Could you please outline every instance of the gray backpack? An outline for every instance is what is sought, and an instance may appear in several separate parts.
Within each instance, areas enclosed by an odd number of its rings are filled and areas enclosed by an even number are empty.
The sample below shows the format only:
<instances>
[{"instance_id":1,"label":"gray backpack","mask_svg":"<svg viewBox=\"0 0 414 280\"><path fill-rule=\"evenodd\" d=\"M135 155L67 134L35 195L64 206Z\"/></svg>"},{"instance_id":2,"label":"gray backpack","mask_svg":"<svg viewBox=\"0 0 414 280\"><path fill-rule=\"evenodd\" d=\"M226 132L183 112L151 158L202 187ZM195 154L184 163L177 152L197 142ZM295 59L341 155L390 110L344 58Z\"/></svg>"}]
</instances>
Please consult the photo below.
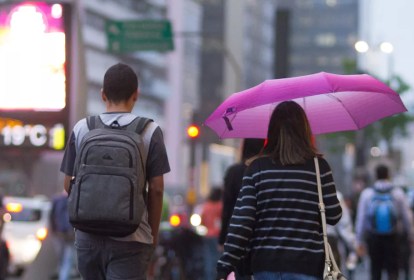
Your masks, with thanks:
<instances>
[{"instance_id":1,"label":"gray backpack","mask_svg":"<svg viewBox=\"0 0 414 280\"><path fill-rule=\"evenodd\" d=\"M127 126L120 126L116 121L109 126L105 125L98 116L89 116L87 120L89 130L82 140L75 161L74 178L71 183L68 200L69 220L73 227L85 232L100 235L120 237L126 236L132 233L138 228L146 206L145 198L146 184L145 168L147 155L141 135L147 124L153 120L138 117Z\"/></svg>"}]
</instances>

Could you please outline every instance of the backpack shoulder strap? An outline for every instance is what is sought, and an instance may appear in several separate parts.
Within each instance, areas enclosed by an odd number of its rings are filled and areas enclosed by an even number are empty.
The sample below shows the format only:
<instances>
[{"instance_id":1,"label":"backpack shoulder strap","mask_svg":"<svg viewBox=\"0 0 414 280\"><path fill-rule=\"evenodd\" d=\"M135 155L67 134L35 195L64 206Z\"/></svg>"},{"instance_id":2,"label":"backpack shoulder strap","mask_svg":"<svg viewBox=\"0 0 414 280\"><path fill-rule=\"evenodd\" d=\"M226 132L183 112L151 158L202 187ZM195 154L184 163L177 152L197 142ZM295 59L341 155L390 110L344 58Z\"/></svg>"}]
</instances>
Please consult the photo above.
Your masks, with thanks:
<instances>
[{"instance_id":1,"label":"backpack shoulder strap","mask_svg":"<svg viewBox=\"0 0 414 280\"><path fill-rule=\"evenodd\" d=\"M137 134L141 134L149 123L154 121L152 119L141 117L137 117L127 126L127 130L133 131L137 133Z\"/></svg>"},{"instance_id":2,"label":"backpack shoulder strap","mask_svg":"<svg viewBox=\"0 0 414 280\"><path fill-rule=\"evenodd\" d=\"M88 129L91 130L92 130L96 128L101 128L105 127L105 124L104 124L99 116L89 116L86 118Z\"/></svg>"},{"instance_id":3,"label":"backpack shoulder strap","mask_svg":"<svg viewBox=\"0 0 414 280\"><path fill-rule=\"evenodd\" d=\"M95 116L88 116L86 119L88 129L91 130L93 130L95 127Z\"/></svg>"}]
</instances>

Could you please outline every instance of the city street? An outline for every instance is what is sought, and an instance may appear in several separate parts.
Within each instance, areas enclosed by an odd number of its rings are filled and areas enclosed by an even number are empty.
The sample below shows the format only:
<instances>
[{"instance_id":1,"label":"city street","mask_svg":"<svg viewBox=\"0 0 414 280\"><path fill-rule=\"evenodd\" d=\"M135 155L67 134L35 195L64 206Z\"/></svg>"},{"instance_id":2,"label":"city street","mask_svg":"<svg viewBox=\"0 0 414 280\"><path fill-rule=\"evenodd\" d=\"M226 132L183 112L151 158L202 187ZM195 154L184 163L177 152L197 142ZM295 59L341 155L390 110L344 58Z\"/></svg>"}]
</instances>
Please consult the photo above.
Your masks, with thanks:
<instances>
[{"instance_id":1,"label":"city street","mask_svg":"<svg viewBox=\"0 0 414 280\"><path fill-rule=\"evenodd\" d=\"M132 271L145 277L145 268L137 271L137 249L152 247L147 244L159 238L148 269L148 280L201 280L233 270L248 252L253 256L252 270L318 274L322 268L327 236L346 280L369 280L381 261L397 275L397 261L408 270L407 276L400 270L399 280L414 280L414 63L412 30L414 1L400 0L306 0L301 1L253 0L84 0L45 1L39 0L0 0L0 238L0 280L58 280L60 252L66 252L63 264L71 263L73 229L103 236L126 237L122 244L105 239L86 258L80 254L82 245L78 233L79 265L73 262L72 280L81 280L76 267L91 269L89 258L99 249L109 256L99 264L110 274L123 278ZM363 256L363 241L373 261L367 255L354 266L354 251ZM222 259L217 263L217 250L222 251ZM155 229L159 219L161 223L159 234ZM5 276L10 270L19 275ZM66 243L57 241L62 236Z\"/></svg>"},{"instance_id":2,"label":"city street","mask_svg":"<svg viewBox=\"0 0 414 280\"><path fill-rule=\"evenodd\" d=\"M347 277L348 280L370 280L369 269L369 263L368 261L364 261L358 265L352 275L352 277L344 271L343 271ZM404 276L400 274L399 280L405 280ZM386 275L384 273L382 277L384 279L388 279ZM411 274L411 277L408 279L413 279L414 276L412 272Z\"/></svg>"},{"instance_id":3,"label":"city street","mask_svg":"<svg viewBox=\"0 0 414 280\"><path fill-rule=\"evenodd\" d=\"M36 260L30 265L25 273L20 277L10 277L6 280L43 280L54 279L50 277L53 275L57 262L56 256L53 249L53 245L50 239L46 239L46 240ZM369 280L369 264L366 260L357 266L352 278L344 271L349 280ZM73 277L74 280L79 280L80 278ZM403 276L400 276L400 280L404 280Z\"/></svg>"},{"instance_id":4,"label":"city street","mask_svg":"<svg viewBox=\"0 0 414 280\"><path fill-rule=\"evenodd\" d=\"M10 277L6 280L39 280L58 279L56 278L52 278L55 272L55 268L57 267L57 258L54 250L53 245L51 238L46 238L38 255L34 262L28 267L21 277ZM81 279L79 278L71 278L74 279Z\"/></svg>"}]
</instances>

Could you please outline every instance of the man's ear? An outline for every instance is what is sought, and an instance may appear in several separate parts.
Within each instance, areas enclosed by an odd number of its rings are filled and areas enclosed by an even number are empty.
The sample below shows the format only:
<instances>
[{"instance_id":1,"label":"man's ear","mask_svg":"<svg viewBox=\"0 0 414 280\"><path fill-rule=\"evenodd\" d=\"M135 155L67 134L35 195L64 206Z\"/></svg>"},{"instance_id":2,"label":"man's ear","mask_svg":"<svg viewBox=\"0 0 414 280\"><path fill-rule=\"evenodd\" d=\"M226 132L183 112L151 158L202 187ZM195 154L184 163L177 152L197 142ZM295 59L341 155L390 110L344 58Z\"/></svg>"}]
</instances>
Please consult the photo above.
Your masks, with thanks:
<instances>
[{"instance_id":1,"label":"man's ear","mask_svg":"<svg viewBox=\"0 0 414 280\"><path fill-rule=\"evenodd\" d=\"M101 97L104 102L108 101L107 100L107 98L102 88L101 90Z\"/></svg>"},{"instance_id":2,"label":"man's ear","mask_svg":"<svg viewBox=\"0 0 414 280\"><path fill-rule=\"evenodd\" d=\"M136 102L138 98L140 93L138 88L133 94L133 101Z\"/></svg>"}]
</instances>

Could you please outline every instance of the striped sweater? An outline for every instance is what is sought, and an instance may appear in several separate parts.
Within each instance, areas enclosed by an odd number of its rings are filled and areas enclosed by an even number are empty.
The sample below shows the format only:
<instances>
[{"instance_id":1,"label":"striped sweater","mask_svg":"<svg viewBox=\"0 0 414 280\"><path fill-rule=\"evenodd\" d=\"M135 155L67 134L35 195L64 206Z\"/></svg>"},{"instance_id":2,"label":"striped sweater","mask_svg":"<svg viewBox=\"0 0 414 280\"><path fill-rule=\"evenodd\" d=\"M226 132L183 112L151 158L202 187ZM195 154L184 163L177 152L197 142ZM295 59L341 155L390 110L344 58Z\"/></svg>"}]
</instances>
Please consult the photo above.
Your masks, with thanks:
<instances>
[{"instance_id":1,"label":"striped sweater","mask_svg":"<svg viewBox=\"0 0 414 280\"><path fill-rule=\"evenodd\" d=\"M299 273L318 277L322 277L324 265L324 250L320 214L318 206L318 195L314 162L311 158L303 165L293 165L285 166L275 163L268 157L261 157L252 162L244 174L242 188L239 194L228 229L228 233L224 247L224 252L217 265L217 279L224 279L233 269L245 252L251 249L251 268L253 273L263 271ZM323 158L319 158L323 198L326 208L327 224L335 225L341 218L342 210L336 194L336 190L330 166Z\"/></svg>"}]
</instances>

